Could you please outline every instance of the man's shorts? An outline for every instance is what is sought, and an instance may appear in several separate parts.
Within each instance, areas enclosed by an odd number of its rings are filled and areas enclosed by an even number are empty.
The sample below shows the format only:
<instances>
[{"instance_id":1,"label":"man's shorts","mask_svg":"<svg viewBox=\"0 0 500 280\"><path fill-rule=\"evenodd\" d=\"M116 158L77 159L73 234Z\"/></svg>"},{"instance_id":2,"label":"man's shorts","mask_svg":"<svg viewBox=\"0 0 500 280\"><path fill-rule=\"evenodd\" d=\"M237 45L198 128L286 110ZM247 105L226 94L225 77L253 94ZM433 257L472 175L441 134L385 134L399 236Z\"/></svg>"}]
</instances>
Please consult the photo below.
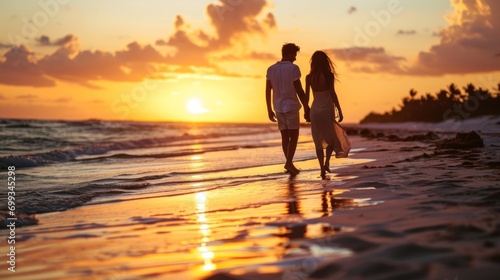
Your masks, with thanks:
<instances>
[{"instance_id":1,"label":"man's shorts","mask_svg":"<svg viewBox=\"0 0 500 280\"><path fill-rule=\"evenodd\" d=\"M283 113L279 112L276 112L276 114L278 125L279 130L292 130L296 129L298 130L300 126L300 122L299 111L290 111L292 112L287 112Z\"/></svg>"}]
</instances>

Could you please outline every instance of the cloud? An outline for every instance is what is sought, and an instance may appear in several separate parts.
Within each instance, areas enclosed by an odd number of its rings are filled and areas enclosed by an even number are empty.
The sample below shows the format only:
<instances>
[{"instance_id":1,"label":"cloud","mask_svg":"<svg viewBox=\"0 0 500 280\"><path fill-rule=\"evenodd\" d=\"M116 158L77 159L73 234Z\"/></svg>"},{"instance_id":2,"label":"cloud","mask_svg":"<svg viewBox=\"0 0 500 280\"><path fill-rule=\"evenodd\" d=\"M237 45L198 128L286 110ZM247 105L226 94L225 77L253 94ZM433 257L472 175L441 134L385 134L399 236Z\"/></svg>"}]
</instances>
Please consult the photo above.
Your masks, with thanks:
<instances>
[{"instance_id":1,"label":"cloud","mask_svg":"<svg viewBox=\"0 0 500 280\"><path fill-rule=\"evenodd\" d=\"M135 62L157 62L162 63L166 62L166 58L150 45L142 46L136 42L133 42L127 45L127 50L121 51L116 52L116 58L126 63Z\"/></svg>"},{"instance_id":2,"label":"cloud","mask_svg":"<svg viewBox=\"0 0 500 280\"><path fill-rule=\"evenodd\" d=\"M77 42L77 38L74 34L69 34L57 40L53 42L52 42L49 36L45 35L39 36L41 37L34 39L40 44L38 45L47 46L63 46L67 44L73 44L76 40Z\"/></svg>"},{"instance_id":3,"label":"cloud","mask_svg":"<svg viewBox=\"0 0 500 280\"><path fill-rule=\"evenodd\" d=\"M356 12L357 10L357 8L353 6L351 6L348 10L348 14L352 14Z\"/></svg>"},{"instance_id":4,"label":"cloud","mask_svg":"<svg viewBox=\"0 0 500 280\"><path fill-rule=\"evenodd\" d=\"M263 21L269 28L277 28L277 23L275 18L273 14L272 13L268 13L266 17Z\"/></svg>"},{"instance_id":5,"label":"cloud","mask_svg":"<svg viewBox=\"0 0 500 280\"><path fill-rule=\"evenodd\" d=\"M19 86L26 85L36 87L48 87L55 86L55 82L46 76L42 69L38 65L34 53L24 46L21 46L17 48L11 48L8 52L4 54L4 61L0 63L0 84Z\"/></svg>"},{"instance_id":6,"label":"cloud","mask_svg":"<svg viewBox=\"0 0 500 280\"><path fill-rule=\"evenodd\" d=\"M403 64L401 64L407 60L403 57L388 54L383 47L351 47L349 48L344 48L327 50L334 56L334 60L344 61L347 62L348 67L355 71L366 72L383 72L398 73L403 71Z\"/></svg>"},{"instance_id":7,"label":"cloud","mask_svg":"<svg viewBox=\"0 0 500 280\"><path fill-rule=\"evenodd\" d=\"M125 49L113 52L97 50L81 50L77 36L72 33L53 41L47 34L36 38L37 45L58 47L53 53L38 57L26 46L17 47L0 45L4 47L10 47L9 51L0 57L0 84L20 86L51 87L56 86L56 81L61 80L79 84L92 89L100 89L94 82L101 81L123 81L134 82L149 79L169 78L169 75L159 75L159 70L168 69L172 71L209 73L215 75L234 77L241 75L227 71L217 66L216 59L226 56L235 59L277 59L271 54L256 51L250 52L241 52L242 46L246 46L250 40L256 36L265 36L277 26L274 15L267 11L267 0L248 0L242 1L220 0L206 7L206 13L211 27L210 32L200 29L192 28L181 15L177 15L174 21L174 32L166 39L156 40L156 47L168 46L174 51L164 55L153 45L142 45L136 42L129 43Z\"/></svg>"},{"instance_id":8,"label":"cloud","mask_svg":"<svg viewBox=\"0 0 500 280\"><path fill-rule=\"evenodd\" d=\"M41 37L34 39L41 45L42 45L46 46L51 45L50 38L48 36L44 35L41 36Z\"/></svg>"},{"instance_id":9,"label":"cloud","mask_svg":"<svg viewBox=\"0 0 500 280\"><path fill-rule=\"evenodd\" d=\"M267 14L263 21L257 18L261 13L267 4L266 0L249 0L236 2L232 0L220 0L220 3L214 4L209 4L206 9L206 12L212 24L216 30L216 37L210 41L210 45L215 46L227 46L235 40L239 39L246 34L265 34L268 29L276 27L276 23L274 17L271 13Z\"/></svg>"},{"instance_id":10,"label":"cloud","mask_svg":"<svg viewBox=\"0 0 500 280\"><path fill-rule=\"evenodd\" d=\"M397 33L397 35L413 35L417 34L416 30L398 30Z\"/></svg>"},{"instance_id":11,"label":"cloud","mask_svg":"<svg viewBox=\"0 0 500 280\"><path fill-rule=\"evenodd\" d=\"M206 36L205 32L199 31L197 35L190 35L187 31L183 30L182 27L177 27L176 31L167 41L163 40L157 40L156 44L174 47L176 50L175 54L169 58L169 63L180 65L186 65L207 66L210 64L207 57L209 48L207 45ZM183 19L179 15L178 18ZM192 38L196 36L196 40Z\"/></svg>"},{"instance_id":12,"label":"cloud","mask_svg":"<svg viewBox=\"0 0 500 280\"><path fill-rule=\"evenodd\" d=\"M94 89L100 88L90 82L103 80L114 81L140 81L146 78L156 78L154 63L165 63L167 59L150 45L142 46L135 42L130 43L125 50L113 52L80 50L77 36L69 35L53 43L61 46L54 53L38 58L25 46L13 48L4 55L4 61L0 63L0 83L9 85L43 87L51 87L56 85L55 80L63 80L76 83Z\"/></svg>"},{"instance_id":13,"label":"cloud","mask_svg":"<svg viewBox=\"0 0 500 280\"><path fill-rule=\"evenodd\" d=\"M174 22L175 32L166 40L161 39L156 42L156 45L163 46L170 46L176 49L175 55L169 57L169 62L176 64L199 66L211 66L210 56L215 53L230 51L236 45L240 45L245 43L249 37L257 35L264 36L271 30L276 28L277 24L273 13L264 13L268 3L264 0L249 0L243 1L225 0L221 0L217 3L207 5L206 12L210 23L214 29L214 33L210 34L200 29L190 29L187 23L181 15L177 15Z\"/></svg>"},{"instance_id":14,"label":"cloud","mask_svg":"<svg viewBox=\"0 0 500 280\"><path fill-rule=\"evenodd\" d=\"M432 34L441 38L440 43L432 46L429 50L420 52L416 60L410 64L402 57L389 54L382 47L354 47L331 50L337 60L346 61L351 70L362 72L383 72L395 74L412 75L439 76L447 74L460 74L479 73L495 71L500 71L500 64L498 58L498 47L500 43L500 1L490 0L450 0L455 10L446 17L450 25ZM409 35L416 34L415 30L398 30L397 35Z\"/></svg>"},{"instance_id":15,"label":"cloud","mask_svg":"<svg viewBox=\"0 0 500 280\"><path fill-rule=\"evenodd\" d=\"M84 86L95 89L99 88L91 83L91 81L107 80L110 81L140 81L153 75L154 69L153 63L160 63L165 62L165 57L163 56L150 45L142 46L135 42L128 44L126 50L118 51L114 53L101 51L80 51L72 44L67 43L59 48L56 52L43 58L39 62L40 67L49 75L57 79L64 80L77 83Z\"/></svg>"},{"instance_id":16,"label":"cloud","mask_svg":"<svg viewBox=\"0 0 500 280\"><path fill-rule=\"evenodd\" d=\"M433 75L456 74L477 73L495 71L500 71L500 62L496 59L492 59L498 51L498 47L500 44L500 1L494 0L452 0L454 11L446 17L450 25L438 32L441 39L440 43L431 47L428 51L420 52L416 63L408 69L408 74L421 75Z\"/></svg>"}]
</instances>

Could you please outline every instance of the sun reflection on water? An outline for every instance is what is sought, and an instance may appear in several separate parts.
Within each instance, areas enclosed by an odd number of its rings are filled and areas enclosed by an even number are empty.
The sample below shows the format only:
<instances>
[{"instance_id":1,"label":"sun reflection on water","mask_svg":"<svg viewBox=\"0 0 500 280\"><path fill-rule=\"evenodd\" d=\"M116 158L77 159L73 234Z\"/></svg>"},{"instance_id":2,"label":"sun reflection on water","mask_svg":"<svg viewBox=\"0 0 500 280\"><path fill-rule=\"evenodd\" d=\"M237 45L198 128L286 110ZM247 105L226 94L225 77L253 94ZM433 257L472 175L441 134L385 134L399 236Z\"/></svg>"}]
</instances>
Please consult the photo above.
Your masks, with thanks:
<instances>
[{"instance_id":1,"label":"sun reflection on water","mask_svg":"<svg viewBox=\"0 0 500 280\"><path fill-rule=\"evenodd\" d=\"M199 230L202 235L200 246L197 248L200 255L204 262L202 270L207 271L211 271L216 269L216 265L211 261L214 259L215 255L206 244L210 241L210 236L211 232L209 223L205 213L206 211L206 203L207 201L206 192L200 192L195 194L196 206L196 214L198 218L197 221L199 224Z\"/></svg>"}]
</instances>

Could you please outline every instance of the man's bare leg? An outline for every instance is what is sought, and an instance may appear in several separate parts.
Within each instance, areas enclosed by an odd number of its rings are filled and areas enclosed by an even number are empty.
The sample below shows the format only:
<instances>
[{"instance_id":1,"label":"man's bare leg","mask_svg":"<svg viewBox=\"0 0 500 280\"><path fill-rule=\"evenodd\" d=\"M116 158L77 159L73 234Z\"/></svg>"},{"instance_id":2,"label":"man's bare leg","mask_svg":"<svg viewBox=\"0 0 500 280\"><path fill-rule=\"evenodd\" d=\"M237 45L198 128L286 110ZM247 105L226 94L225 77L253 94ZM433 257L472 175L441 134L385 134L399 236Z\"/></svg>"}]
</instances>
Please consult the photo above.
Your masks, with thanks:
<instances>
[{"instance_id":1,"label":"man's bare leg","mask_svg":"<svg viewBox=\"0 0 500 280\"><path fill-rule=\"evenodd\" d=\"M286 159L288 158L287 155L288 151L289 139L289 130L280 130L281 134L282 142L282 148L284 155Z\"/></svg>"},{"instance_id":2,"label":"man's bare leg","mask_svg":"<svg viewBox=\"0 0 500 280\"><path fill-rule=\"evenodd\" d=\"M296 174L300 172L294 165L293 163L293 159L297 146L298 141L299 131L298 129L295 129L291 130L281 130L282 142L282 147L286 160L286 162L284 168L289 172L292 174Z\"/></svg>"}]
</instances>

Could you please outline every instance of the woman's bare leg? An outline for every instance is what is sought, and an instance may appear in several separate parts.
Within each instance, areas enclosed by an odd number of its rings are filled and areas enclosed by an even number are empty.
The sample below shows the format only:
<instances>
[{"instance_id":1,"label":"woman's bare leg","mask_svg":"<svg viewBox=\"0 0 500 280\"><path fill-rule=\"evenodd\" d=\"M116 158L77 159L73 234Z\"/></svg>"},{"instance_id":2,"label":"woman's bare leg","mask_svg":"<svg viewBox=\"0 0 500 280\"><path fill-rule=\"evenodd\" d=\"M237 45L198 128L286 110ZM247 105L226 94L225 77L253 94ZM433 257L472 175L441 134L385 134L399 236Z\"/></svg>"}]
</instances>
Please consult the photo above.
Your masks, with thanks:
<instances>
[{"instance_id":1,"label":"woman's bare leg","mask_svg":"<svg viewBox=\"0 0 500 280\"><path fill-rule=\"evenodd\" d=\"M323 160L324 162L324 154L323 149L318 149L317 148L316 153L318 160L321 172L320 174L322 179L326 179L326 175L325 171L323 167L324 165Z\"/></svg>"},{"instance_id":2,"label":"woman's bare leg","mask_svg":"<svg viewBox=\"0 0 500 280\"><path fill-rule=\"evenodd\" d=\"M333 153L333 146L329 145L328 145L326 149L326 157L324 166L324 170L329 173L331 173L330 168L330 159Z\"/></svg>"}]
</instances>

